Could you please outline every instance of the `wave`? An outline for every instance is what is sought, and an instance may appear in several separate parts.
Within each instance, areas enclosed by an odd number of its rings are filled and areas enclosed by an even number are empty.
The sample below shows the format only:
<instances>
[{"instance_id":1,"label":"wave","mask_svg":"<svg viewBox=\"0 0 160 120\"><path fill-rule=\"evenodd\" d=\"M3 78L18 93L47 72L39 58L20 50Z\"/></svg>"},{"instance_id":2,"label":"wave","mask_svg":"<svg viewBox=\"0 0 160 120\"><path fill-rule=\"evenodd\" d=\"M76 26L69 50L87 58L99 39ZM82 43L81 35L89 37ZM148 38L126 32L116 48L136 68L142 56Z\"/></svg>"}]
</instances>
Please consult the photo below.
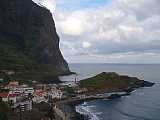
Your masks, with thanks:
<instances>
[{"instance_id":1,"label":"wave","mask_svg":"<svg viewBox=\"0 0 160 120\"><path fill-rule=\"evenodd\" d=\"M76 111L81 114L86 115L91 119L89 120L99 120L101 119L97 116L103 114L100 112L93 112L93 108L96 106L87 106L87 104L85 101L84 104L77 106L76 107Z\"/></svg>"}]
</instances>

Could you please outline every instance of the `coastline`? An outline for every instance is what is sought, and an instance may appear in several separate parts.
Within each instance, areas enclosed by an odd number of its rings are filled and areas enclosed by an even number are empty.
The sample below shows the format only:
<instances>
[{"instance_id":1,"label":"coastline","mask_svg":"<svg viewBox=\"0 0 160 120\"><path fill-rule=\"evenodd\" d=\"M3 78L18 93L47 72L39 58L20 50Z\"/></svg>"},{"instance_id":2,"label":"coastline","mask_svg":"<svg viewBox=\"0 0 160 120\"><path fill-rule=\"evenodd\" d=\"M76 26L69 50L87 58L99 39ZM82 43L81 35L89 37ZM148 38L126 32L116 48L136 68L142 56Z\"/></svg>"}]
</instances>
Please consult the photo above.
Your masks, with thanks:
<instances>
[{"instance_id":1,"label":"coastline","mask_svg":"<svg viewBox=\"0 0 160 120\"><path fill-rule=\"evenodd\" d=\"M58 115L60 113L57 113L57 110L54 110L54 111L57 115L55 116L59 116L61 119L62 120L88 120L90 119L89 116L82 114L76 111L76 106L80 105L85 102L89 102L90 101L103 99L110 100L122 97L123 96L125 96L130 95L130 94L126 92L127 93L121 94L111 94L110 96L106 97L102 96L104 97L93 97L81 99L73 100L75 99L70 100L66 100L58 102L57 107L56 109L57 109L62 112L61 115Z\"/></svg>"},{"instance_id":2,"label":"coastline","mask_svg":"<svg viewBox=\"0 0 160 120\"><path fill-rule=\"evenodd\" d=\"M121 98L122 96L126 96L130 95L133 91L139 88L146 87L150 87L154 85L155 83L150 82L142 80L139 79L135 77L131 77L117 74L118 73L110 72L103 72L93 77L87 79L81 80L78 86L79 86L79 90L78 92L76 91L71 94L73 94L72 98L71 96L64 100L61 100L56 104L55 111L62 119L63 120L89 120L90 114L81 114L81 112L78 113L76 110L76 106L77 106L85 102L90 101L103 99L105 100L109 100Z\"/></svg>"},{"instance_id":3,"label":"coastline","mask_svg":"<svg viewBox=\"0 0 160 120\"><path fill-rule=\"evenodd\" d=\"M56 120L58 119L59 120L89 120L87 116L81 114L76 111L76 107L78 104L77 105L75 104L63 102L59 102L58 105L58 107L53 109L56 117Z\"/></svg>"}]
</instances>

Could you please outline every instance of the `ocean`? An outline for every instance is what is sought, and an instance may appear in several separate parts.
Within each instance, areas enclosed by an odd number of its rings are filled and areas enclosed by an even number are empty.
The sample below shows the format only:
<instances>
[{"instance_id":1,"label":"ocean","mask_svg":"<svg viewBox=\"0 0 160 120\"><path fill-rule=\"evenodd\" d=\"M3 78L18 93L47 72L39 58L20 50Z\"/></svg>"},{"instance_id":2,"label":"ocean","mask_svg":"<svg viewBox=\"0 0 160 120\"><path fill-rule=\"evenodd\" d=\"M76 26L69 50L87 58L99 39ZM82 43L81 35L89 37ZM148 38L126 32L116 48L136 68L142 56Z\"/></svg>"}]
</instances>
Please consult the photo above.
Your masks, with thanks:
<instances>
[{"instance_id":1,"label":"ocean","mask_svg":"<svg viewBox=\"0 0 160 120\"><path fill-rule=\"evenodd\" d=\"M153 82L157 83L152 87L148 88L142 88L138 89L135 91L129 96L125 96L121 98L113 100L98 100L87 102L84 103L76 107L77 112L88 115L89 116L91 120L160 120L160 64L70 64L70 69L78 74L77 79L78 80L94 76L95 75L102 72L116 72L122 75L125 75L134 76L147 81ZM75 77L75 75L70 75L72 76L66 76L59 78L63 81L74 81Z\"/></svg>"}]
</instances>

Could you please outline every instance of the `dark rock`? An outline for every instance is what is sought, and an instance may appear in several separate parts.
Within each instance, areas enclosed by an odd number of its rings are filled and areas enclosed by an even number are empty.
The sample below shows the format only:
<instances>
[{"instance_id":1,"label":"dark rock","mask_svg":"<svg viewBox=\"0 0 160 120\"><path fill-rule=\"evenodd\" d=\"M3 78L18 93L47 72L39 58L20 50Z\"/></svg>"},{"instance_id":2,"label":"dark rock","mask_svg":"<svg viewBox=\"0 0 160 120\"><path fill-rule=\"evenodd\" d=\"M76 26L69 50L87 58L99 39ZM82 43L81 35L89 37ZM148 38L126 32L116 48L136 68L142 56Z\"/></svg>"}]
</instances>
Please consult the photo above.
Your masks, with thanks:
<instances>
[{"instance_id":1,"label":"dark rock","mask_svg":"<svg viewBox=\"0 0 160 120\"><path fill-rule=\"evenodd\" d=\"M5 56L3 52L8 54L9 56L9 52L6 50L12 51L16 50L14 51L18 59L25 56L25 60L29 59L29 60L39 64L46 64L60 71L69 71L68 65L66 61L64 59L60 51L59 46L59 38L56 31L55 24L53 20L52 15L48 9L39 6L31 0L0 0L0 48L1 56ZM0 62L3 62L3 58L1 61ZM5 49L8 48L7 50ZM21 65L23 64L22 62Z\"/></svg>"},{"instance_id":2,"label":"dark rock","mask_svg":"<svg viewBox=\"0 0 160 120\"><path fill-rule=\"evenodd\" d=\"M152 87L155 83L150 82L142 80L138 80L140 81L136 81L134 85L131 86L126 89L122 90L128 93L130 93L136 89L136 88L145 87Z\"/></svg>"},{"instance_id":3,"label":"dark rock","mask_svg":"<svg viewBox=\"0 0 160 120\"><path fill-rule=\"evenodd\" d=\"M127 88L129 89L124 89L125 92L129 94L130 93L136 89L132 88Z\"/></svg>"},{"instance_id":4,"label":"dark rock","mask_svg":"<svg viewBox=\"0 0 160 120\"><path fill-rule=\"evenodd\" d=\"M146 81L142 81L141 87L152 87L155 83L150 82Z\"/></svg>"},{"instance_id":5,"label":"dark rock","mask_svg":"<svg viewBox=\"0 0 160 120\"><path fill-rule=\"evenodd\" d=\"M122 95L118 94L113 94L109 96L108 99L114 99L121 98Z\"/></svg>"}]
</instances>

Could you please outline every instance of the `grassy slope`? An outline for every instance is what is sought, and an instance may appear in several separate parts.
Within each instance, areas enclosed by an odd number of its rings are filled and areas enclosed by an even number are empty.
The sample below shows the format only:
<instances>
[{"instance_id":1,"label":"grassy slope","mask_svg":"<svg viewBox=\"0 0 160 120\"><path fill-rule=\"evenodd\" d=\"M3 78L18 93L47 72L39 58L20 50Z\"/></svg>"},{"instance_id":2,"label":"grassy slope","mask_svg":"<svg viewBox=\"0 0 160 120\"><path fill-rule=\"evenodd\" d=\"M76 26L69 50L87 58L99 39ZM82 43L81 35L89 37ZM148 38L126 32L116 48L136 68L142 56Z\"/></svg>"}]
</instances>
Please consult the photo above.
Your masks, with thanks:
<instances>
[{"instance_id":1,"label":"grassy slope","mask_svg":"<svg viewBox=\"0 0 160 120\"><path fill-rule=\"evenodd\" d=\"M29 80L46 80L54 78L56 76L63 74L68 74L66 73L61 72L63 71L58 71L57 69L50 66L51 65L42 64L38 64L31 58L30 58L26 55L20 51L15 47L14 48L12 44L11 46L5 44L1 44L0 47L0 70L13 70L17 73L14 75L10 76L6 76L2 74L0 74L0 77L4 77L11 80L20 80L24 82L29 82Z\"/></svg>"},{"instance_id":2,"label":"grassy slope","mask_svg":"<svg viewBox=\"0 0 160 120\"><path fill-rule=\"evenodd\" d=\"M94 90L99 91L118 91L129 87L132 86L136 85L136 83L140 81L138 78L125 76L121 76L115 73L107 73L103 72L103 73L97 75L93 77L80 81L80 86L82 87L86 87L91 90L96 91Z\"/></svg>"}]
</instances>

